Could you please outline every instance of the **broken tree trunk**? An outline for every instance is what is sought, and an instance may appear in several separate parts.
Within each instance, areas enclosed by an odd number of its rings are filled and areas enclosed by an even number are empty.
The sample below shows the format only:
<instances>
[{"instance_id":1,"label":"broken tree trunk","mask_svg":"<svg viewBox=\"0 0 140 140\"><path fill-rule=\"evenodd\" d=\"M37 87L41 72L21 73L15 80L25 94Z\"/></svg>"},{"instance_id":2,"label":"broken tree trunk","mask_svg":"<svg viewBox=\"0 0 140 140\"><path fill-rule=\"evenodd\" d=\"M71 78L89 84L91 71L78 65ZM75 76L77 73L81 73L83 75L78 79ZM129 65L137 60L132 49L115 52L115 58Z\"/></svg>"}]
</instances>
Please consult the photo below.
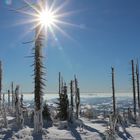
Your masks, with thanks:
<instances>
[{"instance_id":1,"label":"broken tree trunk","mask_svg":"<svg viewBox=\"0 0 140 140\"><path fill-rule=\"evenodd\" d=\"M73 98L73 82L71 79L70 86L71 99L71 110L73 114L73 105L74 107Z\"/></svg>"},{"instance_id":2,"label":"broken tree trunk","mask_svg":"<svg viewBox=\"0 0 140 140\"><path fill-rule=\"evenodd\" d=\"M14 89L14 85L12 81L11 85L11 89L12 97L12 106L14 109L15 105L14 106L15 102Z\"/></svg>"},{"instance_id":3,"label":"broken tree trunk","mask_svg":"<svg viewBox=\"0 0 140 140\"><path fill-rule=\"evenodd\" d=\"M111 70L112 68L112 87L113 101L113 114L116 115L116 107L115 94L115 89L114 76L114 68L112 66Z\"/></svg>"},{"instance_id":4,"label":"broken tree trunk","mask_svg":"<svg viewBox=\"0 0 140 140\"><path fill-rule=\"evenodd\" d=\"M73 81L71 79L70 86L70 94L71 98L70 102L71 100L70 106L71 104L70 111L71 111L70 114L70 121L73 122L73 109L74 105L73 100Z\"/></svg>"},{"instance_id":5,"label":"broken tree trunk","mask_svg":"<svg viewBox=\"0 0 140 140\"><path fill-rule=\"evenodd\" d=\"M61 73L59 71L59 96L61 93Z\"/></svg>"},{"instance_id":6,"label":"broken tree trunk","mask_svg":"<svg viewBox=\"0 0 140 140\"><path fill-rule=\"evenodd\" d=\"M10 108L10 90L8 90L8 108Z\"/></svg>"},{"instance_id":7,"label":"broken tree trunk","mask_svg":"<svg viewBox=\"0 0 140 140\"><path fill-rule=\"evenodd\" d=\"M135 84L135 73L134 66L134 62L135 61L131 60L132 68L132 82L133 86L132 84L133 88L133 102L134 106L133 108L134 114L134 118L136 122L136 97Z\"/></svg>"},{"instance_id":8,"label":"broken tree trunk","mask_svg":"<svg viewBox=\"0 0 140 140\"><path fill-rule=\"evenodd\" d=\"M75 97L76 111L76 118L78 119L79 118L80 106L80 95L78 86L78 82L76 76L74 76L75 81L74 79L75 83Z\"/></svg>"},{"instance_id":9,"label":"broken tree trunk","mask_svg":"<svg viewBox=\"0 0 140 140\"><path fill-rule=\"evenodd\" d=\"M139 65L137 60L136 69L136 75L137 87L137 91L138 97L137 95L138 101L137 99L138 103L138 107L139 117L140 117L140 96L139 83ZM139 119L140 119L140 118L139 118Z\"/></svg>"},{"instance_id":10,"label":"broken tree trunk","mask_svg":"<svg viewBox=\"0 0 140 140\"><path fill-rule=\"evenodd\" d=\"M7 128L8 127L8 123L6 111L5 100L5 94L3 92L3 105L2 114L4 122L4 127Z\"/></svg>"},{"instance_id":11,"label":"broken tree trunk","mask_svg":"<svg viewBox=\"0 0 140 140\"><path fill-rule=\"evenodd\" d=\"M2 103L1 105L2 98L1 96L2 92L1 94L2 86L2 62L0 60L0 109L1 111L1 107Z\"/></svg>"}]
</instances>

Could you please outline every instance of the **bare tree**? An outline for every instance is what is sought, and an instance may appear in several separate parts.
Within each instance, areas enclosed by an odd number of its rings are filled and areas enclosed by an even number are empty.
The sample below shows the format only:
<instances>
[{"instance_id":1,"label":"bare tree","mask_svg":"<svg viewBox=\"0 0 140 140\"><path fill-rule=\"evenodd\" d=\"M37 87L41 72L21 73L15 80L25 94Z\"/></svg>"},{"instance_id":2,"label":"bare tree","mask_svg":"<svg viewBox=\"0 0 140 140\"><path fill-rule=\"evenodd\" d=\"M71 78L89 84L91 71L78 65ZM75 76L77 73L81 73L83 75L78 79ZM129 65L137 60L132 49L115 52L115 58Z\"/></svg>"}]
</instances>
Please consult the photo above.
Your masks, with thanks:
<instances>
[{"instance_id":1,"label":"bare tree","mask_svg":"<svg viewBox=\"0 0 140 140\"><path fill-rule=\"evenodd\" d=\"M134 113L134 117L136 121L136 92L135 88L136 90L135 83L135 75L134 64L134 60L131 60L132 68L132 82L133 86L132 84L133 88L133 99L134 107L133 109Z\"/></svg>"},{"instance_id":2,"label":"bare tree","mask_svg":"<svg viewBox=\"0 0 140 140\"><path fill-rule=\"evenodd\" d=\"M139 82L139 65L137 60L136 69L136 75L137 87L137 91L138 97L137 95L138 99L137 102L138 100L138 105L139 117L140 115L140 95Z\"/></svg>"},{"instance_id":3,"label":"bare tree","mask_svg":"<svg viewBox=\"0 0 140 140\"><path fill-rule=\"evenodd\" d=\"M59 71L59 96L61 92L61 73Z\"/></svg>"},{"instance_id":4,"label":"bare tree","mask_svg":"<svg viewBox=\"0 0 140 140\"><path fill-rule=\"evenodd\" d=\"M43 90L45 85L44 82L43 74L44 76L43 67L44 69L43 63L43 59L42 50L44 37L44 33L43 30L40 30L41 28L39 24L36 28L35 44L34 53L34 87L35 103L34 120L34 131L37 132L37 133L42 131L43 123L42 118L42 114L43 104L42 106L43 98ZM37 7L39 11L41 11L41 7L45 6L44 5L44 0L40 0L38 4L38 7Z\"/></svg>"},{"instance_id":5,"label":"bare tree","mask_svg":"<svg viewBox=\"0 0 140 140\"><path fill-rule=\"evenodd\" d=\"M73 114L73 109L74 105L73 100L73 82L71 79L70 86L71 99L71 110Z\"/></svg>"},{"instance_id":6,"label":"bare tree","mask_svg":"<svg viewBox=\"0 0 140 140\"><path fill-rule=\"evenodd\" d=\"M2 62L0 60L0 110L1 108L1 104L2 98L1 96L2 92L1 94L2 86Z\"/></svg>"},{"instance_id":7,"label":"bare tree","mask_svg":"<svg viewBox=\"0 0 140 140\"><path fill-rule=\"evenodd\" d=\"M14 83L12 81L11 85L11 89L12 97L12 106L14 109L14 101L15 103L14 99L15 101L14 92Z\"/></svg>"},{"instance_id":8,"label":"bare tree","mask_svg":"<svg viewBox=\"0 0 140 140\"><path fill-rule=\"evenodd\" d=\"M2 114L4 122L4 127L8 128L6 127L8 127L8 123L6 111L5 102L5 94L3 92L3 103Z\"/></svg>"},{"instance_id":9,"label":"bare tree","mask_svg":"<svg viewBox=\"0 0 140 140\"><path fill-rule=\"evenodd\" d=\"M76 118L78 119L79 118L80 106L80 94L78 86L78 82L76 76L74 76L75 86L75 96L76 110Z\"/></svg>"},{"instance_id":10,"label":"bare tree","mask_svg":"<svg viewBox=\"0 0 140 140\"><path fill-rule=\"evenodd\" d=\"M10 109L10 90L8 90L8 106Z\"/></svg>"},{"instance_id":11,"label":"bare tree","mask_svg":"<svg viewBox=\"0 0 140 140\"><path fill-rule=\"evenodd\" d=\"M115 94L115 89L114 76L114 68L112 66L111 70L112 68L112 87L113 101L113 114L116 115L116 107Z\"/></svg>"}]
</instances>

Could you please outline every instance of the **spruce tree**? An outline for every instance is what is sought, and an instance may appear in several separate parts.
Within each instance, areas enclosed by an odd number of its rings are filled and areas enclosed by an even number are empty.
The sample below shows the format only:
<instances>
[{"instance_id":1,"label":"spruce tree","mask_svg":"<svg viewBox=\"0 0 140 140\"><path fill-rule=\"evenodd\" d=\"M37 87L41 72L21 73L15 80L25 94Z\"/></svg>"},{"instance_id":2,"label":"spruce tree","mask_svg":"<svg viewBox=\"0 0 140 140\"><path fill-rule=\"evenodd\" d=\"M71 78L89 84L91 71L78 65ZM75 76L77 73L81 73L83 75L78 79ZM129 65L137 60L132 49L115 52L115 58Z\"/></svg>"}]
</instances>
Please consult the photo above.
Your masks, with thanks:
<instances>
[{"instance_id":1,"label":"spruce tree","mask_svg":"<svg viewBox=\"0 0 140 140\"><path fill-rule=\"evenodd\" d=\"M62 92L59 96L59 100L58 98L59 103L57 103L58 105L58 110L59 112L58 117L61 118L59 119L63 121L68 119L68 114L69 102L67 92L67 88L66 83L63 88L62 86Z\"/></svg>"},{"instance_id":2,"label":"spruce tree","mask_svg":"<svg viewBox=\"0 0 140 140\"><path fill-rule=\"evenodd\" d=\"M42 116L43 114L43 119L50 121L52 121L49 107L48 106L45 102L44 104L43 107Z\"/></svg>"}]
</instances>

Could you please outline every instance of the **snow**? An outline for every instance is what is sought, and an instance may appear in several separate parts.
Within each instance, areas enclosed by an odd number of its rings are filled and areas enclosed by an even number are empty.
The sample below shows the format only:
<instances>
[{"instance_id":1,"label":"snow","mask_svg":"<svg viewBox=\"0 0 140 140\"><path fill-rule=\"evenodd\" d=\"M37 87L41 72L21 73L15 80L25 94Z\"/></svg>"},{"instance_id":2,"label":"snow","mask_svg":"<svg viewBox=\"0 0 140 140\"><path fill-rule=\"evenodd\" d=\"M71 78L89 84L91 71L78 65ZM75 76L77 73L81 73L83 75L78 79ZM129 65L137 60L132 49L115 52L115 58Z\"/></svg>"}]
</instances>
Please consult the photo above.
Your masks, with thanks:
<instances>
[{"instance_id":1,"label":"snow","mask_svg":"<svg viewBox=\"0 0 140 140\"><path fill-rule=\"evenodd\" d=\"M86 117L82 114L79 120L75 120L74 123L69 123L66 121L64 122L53 119L54 123L53 125L48 127L44 125L44 126L41 133L37 134L35 133L33 125L33 121L30 117L29 119L32 123L30 125L24 124L24 127L21 129L17 127L16 122L16 118L13 116L16 115L10 112L8 108L6 110L7 112L8 128L4 128L3 124L2 123L3 119L1 115L1 110L0 113L0 140L102 140L105 136L109 120L109 118L103 118L103 113L99 113L98 114L97 108L99 103L95 104L89 104L88 102L82 106L81 107L82 110L89 110L93 108L93 111L94 115L96 110L97 115L97 119L93 119ZM139 140L140 138L140 125L136 124L130 124L128 125L130 126L126 127L126 131L125 133L121 127L119 127L119 133L117 133L117 135L116 140ZM51 108L51 112L53 112L56 108L55 104L50 103L48 108ZM104 101L100 106L107 104L104 99ZM28 100L27 104L32 104ZM30 110L31 112L31 108L28 108L28 112ZM101 112L104 110L102 108ZM44 124L46 123L45 121Z\"/></svg>"},{"instance_id":2,"label":"snow","mask_svg":"<svg viewBox=\"0 0 140 140\"><path fill-rule=\"evenodd\" d=\"M24 126L24 128L19 130L11 125L9 125L9 128L0 128L0 140L40 140L38 139L45 140L87 140L102 140L102 138L105 134L105 132L107 125L107 121L109 120L103 120L102 118L90 120L83 117L79 119L81 119L83 123L83 131L78 125L77 127L73 124L69 124L67 128L61 129L57 126L53 126L48 128L43 128L43 132L39 134L38 135L34 133L33 127ZM117 140L139 140L140 136L140 127L136 125L133 124L127 128L126 127L127 133L123 133L123 132L120 128L120 133L117 138ZM8 116L7 118L8 122L16 123L14 121L10 121L15 119L14 117ZM1 117L0 119L2 119Z\"/></svg>"}]
</instances>

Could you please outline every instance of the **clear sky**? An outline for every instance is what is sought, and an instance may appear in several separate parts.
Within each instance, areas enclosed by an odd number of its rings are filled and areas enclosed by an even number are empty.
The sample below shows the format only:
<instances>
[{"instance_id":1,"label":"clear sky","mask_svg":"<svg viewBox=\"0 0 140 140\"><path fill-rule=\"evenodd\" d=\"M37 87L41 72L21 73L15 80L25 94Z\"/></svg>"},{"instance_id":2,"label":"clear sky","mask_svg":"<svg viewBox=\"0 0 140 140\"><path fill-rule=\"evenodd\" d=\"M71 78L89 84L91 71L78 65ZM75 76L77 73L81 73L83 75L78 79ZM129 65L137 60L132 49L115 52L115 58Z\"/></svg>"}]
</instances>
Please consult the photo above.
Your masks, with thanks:
<instances>
[{"instance_id":1,"label":"clear sky","mask_svg":"<svg viewBox=\"0 0 140 140\"><path fill-rule=\"evenodd\" d=\"M66 0L53 0L57 2L56 6L59 6L65 2L68 2L60 11L60 13L65 13L69 12L69 15L68 15L59 20L66 21L75 25L76 26L63 25L59 24L60 28L67 34L63 34L54 28L55 37L50 33L48 33L44 42L44 47L43 52L45 57L44 62L47 69L46 74L47 84L46 91L57 91L58 87L58 71L62 73L64 78L67 83L72 79L74 74L76 74L78 78L81 91L111 91L111 66L115 66L116 86L116 91L125 90L131 90L131 70L130 59L140 59L140 0ZM0 59L2 60L4 72L3 77L3 91L6 91L9 87L12 80L16 84L20 84L22 88L22 91L33 91L33 77L31 76L33 73L33 68L29 66L33 63L33 58L26 58L26 56L30 56L32 52L33 43L24 45L21 43L34 39L34 30L29 30L33 25L32 23L28 24L18 24L24 22L31 17L9 11L12 8L22 7L23 3L22 0L0 0ZM27 0L30 2L35 2L35 0Z\"/></svg>"}]
</instances>

